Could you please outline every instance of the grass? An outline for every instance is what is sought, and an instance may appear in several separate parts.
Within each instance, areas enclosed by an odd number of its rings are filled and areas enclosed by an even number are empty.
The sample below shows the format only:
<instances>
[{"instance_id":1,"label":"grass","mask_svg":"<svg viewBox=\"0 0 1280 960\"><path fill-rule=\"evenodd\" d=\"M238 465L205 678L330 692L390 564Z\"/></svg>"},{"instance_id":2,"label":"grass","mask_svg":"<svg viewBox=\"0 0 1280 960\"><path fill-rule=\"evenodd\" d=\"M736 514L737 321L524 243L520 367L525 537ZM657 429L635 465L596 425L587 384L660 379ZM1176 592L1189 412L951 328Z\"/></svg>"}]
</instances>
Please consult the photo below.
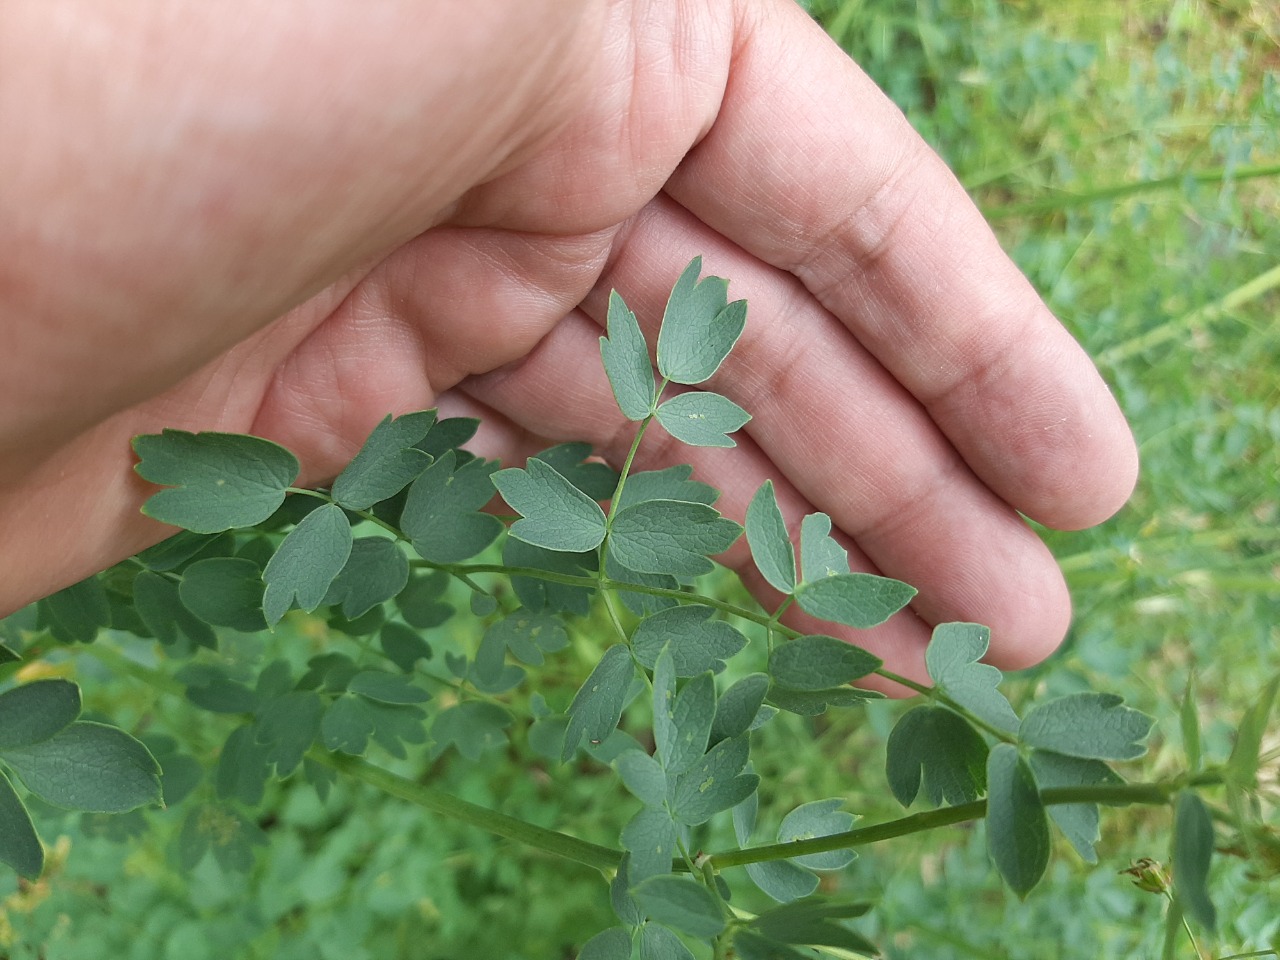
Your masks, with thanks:
<instances>
[{"instance_id":1,"label":"grass","mask_svg":"<svg viewBox=\"0 0 1280 960\"><path fill-rule=\"evenodd\" d=\"M1093 531L1046 534L1073 586L1077 619L1061 654L1013 683L1015 700L1098 685L1161 717L1145 772L1174 773L1183 761L1177 705L1193 675L1206 757L1225 759L1236 721L1280 662L1280 51L1280 15L1268 0L1144 3L959 0L813 0L812 10L889 92L967 184L1019 264L1099 362L1131 420L1142 451L1143 475L1135 498L1116 519ZM175 850L184 805L150 816L152 828L139 835L140 817L76 819L40 810L45 837L62 836L45 879L28 886L0 880L0 955L61 960L83 957L436 957L569 958L587 936L613 922L598 873L441 821L357 783L339 781L327 805L305 784L273 786L261 824L269 848L249 874L225 873L208 859L189 876L176 869ZM1064 850L1025 904L1008 895L987 862L981 829L966 827L864 850L850 869L826 883L881 905L859 928L874 934L890 958L1196 956L1180 930L1167 943L1161 898L1139 891L1117 872L1139 856L1168 859L1165 810L1110 811L1096 869ZM902 815L883 785L884 738L903 706L875 703L866 709L767 725L755 754L763 780L761 837L791 806L820 797L853 795L867 823ZM570 825L583 840L612 845L632 805L596 767L561 767L540 756L521 726L509 747L470 764L443 757L430 768L431 785L548 826ZM1221 917L1217 936L1195 931L1207 957L1273 948L1280 934L1276 874L1227 851L1217 858L1212 883ZM87 684L94 710L215 747L231 728L138 684ZM351 641L304 632L268 649L249 639L227 654L246 661ZM1263 814L1275 824L1280 736L1271 732ZM583 664L595 653L588 629L574 643ZM718 826L701 840L718 849L732 842ZM759 908L760 899L735 881L740 906ZM456 629L438 644L472 645L476 638ZM1225 828L1219 846L1238 846Z\"/></svg>"}]
</instances>

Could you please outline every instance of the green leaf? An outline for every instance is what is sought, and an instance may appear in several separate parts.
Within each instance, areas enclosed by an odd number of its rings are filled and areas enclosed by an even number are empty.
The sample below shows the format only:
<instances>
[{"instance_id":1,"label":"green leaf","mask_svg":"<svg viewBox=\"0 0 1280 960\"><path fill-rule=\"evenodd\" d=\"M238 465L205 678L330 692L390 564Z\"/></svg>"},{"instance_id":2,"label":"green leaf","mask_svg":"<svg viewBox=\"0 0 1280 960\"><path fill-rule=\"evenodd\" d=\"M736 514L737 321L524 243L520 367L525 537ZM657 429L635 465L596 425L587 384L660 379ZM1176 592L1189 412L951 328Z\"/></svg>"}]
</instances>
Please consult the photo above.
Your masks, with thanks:
<instances>
[{"instance_id":1,"label":"green leaf","mask_svg":"<svg viewBox=\"0 0 1280 960\"><path fill-rule=\"evenodd\" d=\"M1214 849L1214 833L1212 820L1205 805L1194 791L1184 790L1179 793L1175 802L1175 816L1173 850L1174 889L1177 901L1185 913L1210 930L1216 927L1216 911L1207 891L1208 874Z\"/></svg>"},{"instance_id":2,"label":"green leaf","mask_svg":"<svg viewBox=\"0 0 1280 960\"><path fill-rule=\"evenodd\" d=\"M707 484L690 479L693 467L686 465L677 465L662 470L637 472L628 477L618 504L618 511L648 500L671 500L710 505L715 503L719 496L719 491Z\"/></svg>"},{"instance_id":3,"label":"green leaf","mask_svg":"<svg viewBox=\"0 0 1280 960\"><path fill-rule=\"evenodd\" d=\"M309 612L318 607L335 579L343 569L351 553L353 540L350 525L342 508L334 504L326 504L307 515L284 539L262 573L266 587L263 599L263 611L268 624L274 626L292 606L295 600L302 610Z\"/></svg>"},{"instance_id":4,"label":"green leaf","mask_svg":"<svg viewBox=\"0 0 1280 960\"><path fill-rule=\"evenodd\" d=\"M478 428L480 422L477 418L458 417L438 420L433 424L424 439L416 444L417 448L437 459L450 451L456 451L474 436Z\"/></svg>"},{"instance_id":5,"label":"green leaf","mask_svg":"<svg viewBox=\"0 0 1280 960\"><path fill-rule=\"evenodd\" d=\"M978 662L988 649L990 629L977 623L941 623L935 627L926 654L926 665L930 676L953 700L995 727L1012 732L1018 731L1019 719L1006 698L996 689L1003 676L997 668Z\"/></svg>"},{"instance_id":6,"label":"green leaf","mask_svg":"<svg viewBox=\"0 0 1280 960\"><path fill-rule=\"evenodd\" d=\"M491 640L503 650L508 650L522 662L539 667L544 661L544 653L556 652L568 646L569 637L563 620L555 614L543 612L533 612L523 608L488 626L482 642Z\"/></svg>"},{"instance_id":7,"label":"green leaf","mask_svg":"<svg viewBox=\"0 0 1280 960\"><path fill-rule=\"evenodd\" d=\"M577 960L631 960L632 952L632 944L628 931L621 927L612 927L597 934L585 943L577 955Z\"/></svg>"},{"instance_id":8,"label":"green leaf","mask_svg":"<svg viewBox=\"0 0 1280 960\"><path fill-rule=\"evenodd\" d=\"M584 736L592 741L602 741L615 729L621 716L628 690L635 675L635 667L626 644L617 644L607 650L590 675L578 690L568 710L570 718L562 754L562 762L567 762L574 754Z\"/></svg>"},{"instance_id":9,"label":"green leaf","mask_svg":"<svg viewBox=\"0 0 1280 960\"><path fill-rule=\"evenodd\" d=\"M784 818L778 830L778 843L787 843L846 832L851 829L856 819L855 815L839 810L844 802L840 797L804 803L792 810ZM826 852L789 858L793 863L811 870L841 870L855 859L856 855L853 850L835 850Z\"/></svg>"},{"instance_id":10,"label":"green leaf","mask_svg":"<svg viewBox=\"0 0 1280 960\"><path fill-rule=\"evenodd\" d=\"M327 708L321 722L321 735L325 746L330 750L355 755L363 754L374 731L375 721L368 709L369 702L356 697L343 695L337 698Z\"/></svg>"},{"instance_id":11,"label":"green leaf","mask_svg":"<svg viewBox=\"0 0 1280 960\"><path fill-rule=\"evenodd\" d=\"M0 860L12 868L21 876L29 880L36 880L42 871L44 862L43 848L27 810L7 778L0 772Z\"/></svg>"},{"instance_id":12,"label":"green leaf","mask_svg":"<svg viewBox=\"0 0 1280 960\"><path fill-rule=\"evenodd\" d=\"M536 454L536 458L550 466L593 501L605 500L612 497L620 475L610 466L602 462L586 459L592 456L591 444L583 442L568 442L555 445Z\"/></svg>"},{"instance_id":13,"label":"green leaf","mask_svg":"<svg viewBox=\"0 0 1280 960\"><path fill-rule=\"evenodd\" d=\"M644 916L640 911L630 894L629 870L630 866L630 852L624 852L618 866L617 872L610 884L610 895L611 905L617 917L629 927L638 927L644 924Z\"/></svg>"},{"instance_id":14,"label":"green leaf","mask_svg":"<svg viewBox=\"0 0 1280 960\"><path fill-rule=\"evenodd\" d=\"M678 835L678 828L664 808L645 806L622 829L620 841L624 849L629 852L628 879L633 886L650 877L670 873Z\"/></svg>"},{"instance_id":15,"label":"green leaf","mask_svg":"<svg viewBox=\"0 0 1280 960\"><path fill-rule=\"evenodd\" d=\"M485 752L506 747L508 743L505 731L512 723L512 715L498 705L481 701L471 700L461 702L437 715L431 729L431 734L435 744L432 751L432 756L439 756L451 745L455 746L461 755L472 761L478 760Z\"/></svg>"},{"instance_id":16,"label":"green leaf","mask_svg":"<svg viewBox=\"0 0 1280 960\"><path fill-rule=\"evenodd\" d=\"M672 792L671 805L672 814L680 822L691 826L703 823L716 813L733 807L756 789L760 778L753 774L740 774L748 761L749 743L746 734L718 744L676 779Z\"/></svg>"},{"instance_id":17,"label":"green leaf","mask_svg":"<svg viewBox=\"0 0 1280 960\"><path fill-rule=\"evenodd\" d=\"M394 600L401 615L410 626L425 630L441 625L454 613L453 606L440 600L450 581L449 575L441 570L436 570L424 575L411 573L409 581Z\"/></svg>"},{"instance_id":18,"label":"green leaf","mask_svg":"<svg viewBox=\"0 0 1280 960\"><path fill-rule=\"evenodd\" d=\"M886 760L887 779L895 798L906 808L914 801L923 783L926 796L933 805L966 803L976 799L985 792L988 747L981 735L962 717L944 708L920 705L903 715L892 730L887 743Z\"/></svg>"},{"instance_id":19,"label":"green leaf","mask_svg":"<svg viewBox=\"0 0 1280 960\"><path fill-rule=\"evenodd\" d=\"M747 644L747 638L737 629L723 620L713 620L714 608L700 604L687 604L658 612L641 621L633 631L631 642L636 659L646 667L653 669L662 650L669 642L676 676L689 677L709 670L716 673L724 669L726 660L738 653Z\"/></svg>"},{"instance_id":20,"label":"green leaf","mask_svg":"<svg viewBox=\"0 0 1280 960\"><path fill-rule=\"evenodd\" d=\"M175 571L188 561L202 553L226 542L226 538L222 534L202 535L183 530L136 555L136 559L144 564L151 570L159 572Z\"/></svg>"},{"instance_id":21,"label":"green leaf","mask_svg":"<svg viewBox=\"0 0 1280 960\"><path fill-rule=\"evenodd\" d=\"M153 635L162 643L170 645L184 637L195 645L213 648L216 644L216 636L209 625L197 617L180 601L179 584L157 573L143 571L133 581L133 598L136 611Z\"/></svg>"},{"instance_id":22,"label":"green leaf","mask_svg":"<svg viewBox=\"0 0 1280 960\"><path fill-rule=\"evenodd\" d=\"M302 761L305 753L319 734L325 705L314 691L294 690L272 700L261 710L255 725L255 735L258 743L268 747L266 758L268 762L274 764L279 777L286 777L296 769Z\"/></svg>"},{"instance_id":23,"label":"green leaf","mask_svg":"<svg viewBox=\"0 0 1280 960\"><path fill-rule=\"evenodd\" d=\"M667 777L661 764L648 754L637 750L628 750L619 755L613 763L627 789L643 803L649 806L660 806L665 801L667 790Z\"/></svg>"},{"instance_id":24,"label":"green leaf","mask_svg":"<svg viewBox=\"0 0 1280 960\"><path fill-rule=\"evenodd\" d=\"M618 561L630 569L645 573L666 573L678 576L696 576L712 571L713 565L707 556L725 551L741 533L739 525L723 517L712 507L699 503L663 500L649 500L624 509L615 514L609 545Z\"/></svg>"},{"instance_id":25,"label":"green leaf","mask_svg":"<svg viewBox=\"0 0 1280 960\"><path fill-rule=\"evenodd\" d=\"M821 619L863 629L879 625L904 607L917 592L914 588L897 580L864 573L838 573L801 585L795 592L797 603L806 612Z\"/></svg>"},{"instance_id":26,"label":"green leaf","mask_svg":"<svg viewBox=\"0 0 1280 960\"><path fill-rule=\"evenodd\" d=\"M49 739L70 724L79 716L81 708L80 690L76 684L62 679L47 679L30 682L0 693L0 751L26 746Z\"/></svg>"},{"instance_id":27,"label":"green leaf","mask_svg":"<svg viewBox=\"0 0 1280 960\"><path fill-rule=\"evenodd\" d=\"M87 721L75 721L50 738L28 746L6 749L2 757L30 791L49 803L74 810L105 813L123 813L141 806L161 802L159 767L144 745L118 728Z\"/></svg>"},{"instance_id":28,"label":"green leaf","mask_svg":"<svg viewBox=\"0 0 1280 960\"><path fill-rule=\"evenodd\" d=\"M652 688L653 731L657 753L660 758L669 753L679 734L674 722L674 709L676 694L676 677L673 658L669 646L665 646L653 667Z\"/></svg>"},{"instance_id":29,"label":"green leaf","mask_svg":"<svg viewBox=\"0 0 1280 960\"><path fill-rule=\"evenodd\" d=\"M787 945L766 937L750 929L740 929L734 934L733 946L736 960L813 960L814 955L810 950L802 952ZM812 874L808 874L816 886L817 880Z\"/></svg>"},{"instance_id":30,"label":"green leaf","mask_svg":"<svg viewBox=\"0 0 1280 960\"><path fill-rule=\"evenodd\" d=\"M134 470L147 481L174 488L160 491L147 500L142 512L154 519L200 533L213 533L236 528L251 527L267 519L281 505L300 468L297 459L287 449L262 438L214 432L193 433L167 429L160 434L135 436L132 447L140 459Z\"/></svg>"},{"instance_id":31,"label":"green leaf","mask_svg":"<svg viewBox=\"0 0 1280 960\"><path fill-rule=\"evenodd\" d=\"M432 456L414 447L424 439L436 420L436 412L432 410L406 414L394 419L389 415L375 427L358 453L334 481L331 492L335 500L344 507L354 510L366 510L375 503L393 497L419 476L432 463Z\"/></svg>"},{"instance_id":32,"label":"green leaf","mask_svg":"<svg viewBox=\"0 0 1280 960\"><path fill-rule=\"evenodd\" d=\"M392 622L384 625L380 631L379 642L383 652L389 660L406 673L412 673L418 660L431 660L433 653L430 644L412 628L402 624Z\"/></svg>"},{"instance_id":33,"label":"green leaf","mask_svg":"<svg viewBox=\"0 0 1280 960\"><path fill-rule=\"evenodd\" d=\"M882 665L882 661L867 651L837 638L823 635L809 635L776 646L768 659L768 672L777 686L796 691L817 691L831 688L871 674Z\"/></svg>"},{"instance_id":34,"label":"green leaf","mask_svg":"<svg viewBox=\"0 0 1280 960\"><path fill-rule=\"evenodd\" d=\"M1061 754L1085 759L1128 760L1142 756L1147 750L1141 742L1150 732L1153 720L1137 710L1122 706L1123 699L1113 694L1082 692L1050 700L1032 709L1022 721L1018 737L1028 745Z\"/></svg>"},{"instance_id":35,"label":"green leaf","mask_svg":"<svg viewBox=\"0 0 1280 960\"><path fill-rule=\"evenodd\" d=\"M645 340L634 314L615 290L610 292L607 316L607 337L600 337L600 348L604 367L620 409L629 420L641 421L652 413L656 399L654 375Z\"/></svg>"},{"instance_id":36,"label":"green leaf","mask_svg":"<svg viewBox=\"0 0 1280 960\"><path fill-rule=\"evenodd\" d=\"M751 419L750 414L728 398L713 392L690 391L675 396L658 407L655 417L671 435L682 442L693 446L731 448L737 443L727 435L737 431Z\"/></svg>"},{"instance_id":37,"label":"green leaf","mask_svg":"<svg viewBox=\"0 0 1280 960\"><path fill-rule=\"evenodd\" d=\"M1093 759L1081 759L1038 750L1033 750L1029 762L1039 789L1058 787L1091 786L1102 784L1117 784L1123 781L1104 763ZM1083 859L1090 864L1098 862L1094 846L1100 837L1098 805L1090 803L1056 804L1046 807L1048 814Z\"/></svg>"},{"instance_id":38,"label":"green leaf","mask_svg":"<svg viewBox=\"0 0 1280 960\"><path fill-rule=\"evenodd\" d=\"M746 301L727 302L727 281L717 277L708 277L700 281L701 257L696 257L682 273L673 288L665 310L657 346L658 368L664 377L678 383L689 384L701 383L713 375L741 335L746 319Z\"/></svg>"},{"instance_id":39,"label":"green leaf","mask_svg":"<svg viewBox=\"0 0 1280 960\"><path fill-rule=\"evenodd\" d=\"M706 753L709 735L716 709L716 696L713 675L707 672L689 681L673 700L668 726L675 734L658 742L659 760L669 776L676 776L687 770Z\"/></svg>"},{"instance_id":40,"label":"green leaf","mask_svg":"<svg viewBox=\"0 0 1280 960\"><path fill-rule=\"evenodd\" d=\"M757 568L773 588L784 594L791 594L796 588L796 566L794 550L775 495L772 481L768 480L760 487L749 505L746 516L746 536Z\"/></svg>"},{"instance_id":41,"label":"green leaf","mask_svg":"<svg viewBox=\"0 0 1280 960\"><path fill-rule=\"evenodd\" d=\"M272 774L268 757L272 748L257 741L256 724L247 724L236 728L228 737L220 753L215 782L217 793L220 799L236 800L248 806L255 806L262 801L266 782Z\"/></svg>"},{"instance_id":42,"label":"green leaf","mask_svg":"<svg viewBox=\"0 0 1280 960\"><path fill-rule=\"evenodd\" d=\"M644 925L640 932L640 960L695 960L693 955L673 931L655 922Z\"/></svg>"},{"instance_id":43,"label":"green leaf","mask_svg":"<svg viewBox=\"0 0 1280 960\"><path fill-rule=\"evenodd\" d=\"M1003 878L1020 898L1024 898L1040 879L1047 866L1051 846L1045 809L1041 802L1031 770L1012 744L1000 743L991 748L987 766L988 797L986 823L988 851Z\"/></svg>"},{"instance_id":44,"label":"green leaf","mask_svg":"<svg viewBox=\"0 0 1280 960\"><path fill-rule=\"evenodd\" d=\"M828 707L856 706L873 699L883 699L883 695L875 691L863 690L847 686L815 691L798 691L772 685L766 698L769 702L782 710L802 716L816 716L825 712Z\"/></svg>"},{"instance_id":45,"label":"green leaf","mask_svg":"<svg viewBox=\"0 0 1280 960\"><path fill-rule=\"evenodd\" d=\"M595 549L603 540L606 532L606 518L602 509L550 466L535 458L531 458L524 469L513 468L500 471L493 475L494 484L510 506L523 517L510 527L510 535L533 545L555 551L579 553Z\"/></svg>"},{"instance_id":46,"label":"green leaf","mask_svg":"<svg viewBox=\"0 0 1280 960\"><path fill-rule=\"evenodd\" d=\"M425 690L413 684L409 678L401 675L375 670L365 670L354 675L347 684L348 692L359 694L370 699L389 704L409 704L425 702L431 699L431 695Z\"/></svg>"},{"instance_id":47,"label":"green leaf","mask_svg":"<svg viewBox=\"0 0 1280 960\"><path fill-rule=\"evenodd\" d=\"M99 629L109 626L111 621L110 605L103 585L97 576L92 576L44 598L41 603L56 623L67 635L60 640L70 639L75 642L90 643L96 638Z\"/></svg>"},{"instance_id":48,"label":"green leaf","mask_svg":"<svg viewBox=\"0 0 1280 960\"><path fill-rule=\"evenodd\" d=\"M354 539L347 562L330 585L320 605L329 606L341 604L343 615L349 619L357 619L379 604L396 597L408 583L410 569L407 558L395 542L384 537L373 536Z\"/></svg>"},{"instance_id":49,"label":"green leaf","mask_svg":"<svg viewBox=\"0 0 1280 960\"><path fill-rule=\"evenodd\" d=\"M760 890L775 900L785 903L806 897L813 893L819 885L819 878L812 872L802 868L787 860L756 863L746 865L748 875Z\"/></svg>"},{"instance_id":50,"label":"green leaf","mask_svg":"<svg viewBox=\"0 0 1280 960\"><path fill-rule=\"evenodd\" d=\"M704 939L713 938L723 931L725 923L720 906L715 897L708 889L692 879L674 875L651 877L633 887L631 892L638 905L651 919L691 936Z\"/></svg>"},{"instance_id":51,"label":"green leaf","mask_svg":"<svg viewBox=\"0 0 1280 960\"><path fill-rule=\"evenodd\" d=\"M755 673L743 677L728 688L719 698L709 740L713 744L739 735L754 729L769 685L769 679L765 674Z\"/></svg>"},{"instance_id":52,"label":"green leaf","mask_svg":"<svg viewBox=\"0 0 1280 960\"><path fill-rule=\"evenodd\" d=\"M497 468L496 462L473 459L459 463L457 451L450 450L442 455L416 479L410 487L400 521L401 531L410 538L416 551L425 559L437 563L456 563L473 557L491 544L504 527L497 517L479 512L494 495L492 474Z\"/></svg>"},{"instance_id":53,"label":"green leaf","mask_svg":"<svg viewBox=\"0 0 1280 960\"><path fill-rule=\"evenodd\" d=\"M640 573L623 566L612 553L608 552L606 556L606 575L610 580L643 586L674 590L678 590L680 583L676 578L667 574L652 574ZM679 606L679 601L669 596L659 596L643 592L619 589L617 595L628 609L642 619L656 613Z\"/></svg>"},{"instance_id":54,"label":"green leaf","mask_svg":"<svg viewBox=\"0 0 1280 960\"><path fill-rule=\"evenodd\" d=\"M801 528L801 563L804 583L813 583L826 577L850 573L846 551L830 536L832 526L830 518L824 513L814 513L803 518Z\"/></svg>"},{"instance_id":55,"label":"green leaf","mask_svg":"<svg viewBox=\"0 0 1280 960\"><path fill-rule=\"evenodd\" d=\"M595 588L556 583L528 576L511 575L511 583L515 594L527 609L535 611L570 612L583 616L588 614ZM503 543L503 564L515 568L523 567L580 577L595 571L598 558L594 553L569 554L547 550L508 536Z\"/></svg>"},{"instance_id":56,"label":"green leaf","mask_svg":"<svg viewBox=\"0 0 1280 960\"><path fill-rule=\"evenodd\" d=\"M830 946L874 956L879 953L873 943L834 921L857 917L866 914L872 905L867 903L833 903L825 898L814 898L787 903L764 912L751 921L750 928L779 943Z\"/></svg>"},{"instance_id":57,"label":"green leaf","mask_svg":"<svg viewBox=\"0 0 1280 960\"><path fill-rule=\"evenodd\" d=\"M267 625L263 612L264 585L260 568L253 561L241 558L219 557L197 561L185 569L179 589L181 603L198 618L209 624L226 627L253 634L266 629Z\"/></svg>"},{"instance_id":58,"label":"green leaf","mask_svg":"<svg viewBox=\"0 0 1280 960\"><path fill-rule=\"evenodd\" d=\"M1267 730L1269 717L1280 686L1280 674L1275 674L1263 688L1254 702L1246 711L1241 721L1231 753L1226 765L1226 770L1232 781L1245 789L1255 789L1258 782L1257 774L1262 750L1263 739Z\"/></svg>"}]
</instances>

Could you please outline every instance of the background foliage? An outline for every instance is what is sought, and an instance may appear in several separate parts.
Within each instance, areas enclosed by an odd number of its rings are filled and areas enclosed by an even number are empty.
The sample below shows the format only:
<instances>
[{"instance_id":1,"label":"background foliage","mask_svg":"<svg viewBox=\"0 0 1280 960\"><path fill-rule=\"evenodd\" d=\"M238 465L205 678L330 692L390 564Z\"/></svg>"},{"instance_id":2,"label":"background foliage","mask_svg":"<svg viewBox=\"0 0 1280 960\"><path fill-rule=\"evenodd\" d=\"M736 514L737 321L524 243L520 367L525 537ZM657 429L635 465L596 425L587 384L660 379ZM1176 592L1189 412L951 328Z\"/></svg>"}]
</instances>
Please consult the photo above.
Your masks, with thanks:
<instances>
[{"instance_id":1,"label":"background foliage","mask_svg":"<svg viewBox=\"0 0 1280 960\"><path fill-rule=\"evenodd\" d=\"M1206 758L1225 759L1232 729L1280 661L1280 502L1280 180L1280 15L1266 2L1145 4L815 1L811 9L909 114L985 208L1023 269L1100 362L1134 425L1143 455L1143 480L1131 506L1099 531L1048 535L1072 582L1078 617L1063 653L1011 685L1014 704L1094 687L1113 690L1160 720L1145 769L1157 775L1182 763L1178 705L1193 672ZM240 866L207 856L191 871L181 869L183 807L110 817L34 809L41 835L54 844L44 877L31 885L0 874L0 950L13 957L416 956L572 957L574 945L614 922L597 873L424 813L365 785L339 778L326 804L305 783L272 784ZM858 861L826 884L881 905L858 925L892 957L1161 955L1163 902L1116 873L1140 857L1167 859L1168 813L1134 807L1104 817L1099 869L1065 853L1025 903L1000 886L979 830L960 827L862 850ZM520 727L506 740L475 738L466 743L478 764L432 749L384 764L471 800L611 846L634 807L607 770L552 762ZM886 735L909 705L877 703L808 720L783 715L762 730L752 756L763 783L758 839L771 836L784 812L814 798L850 795L852 784L883 784ZM22 680L64 675L82 684L86 719L108 718L143 737L161 761L176 742L211 757L233 727L152 684L118 679L158 665L136 662L137 644L107 639L23 669ZM1227 852L1212 867L1220 930L1204 944L1213 956L1269 948L1280 934L1274 873ZM295 613L270 637L225 634L222 660L248 669L282 656L300 673L310 655L360 642ZM573 633L559 688L548 671L539 673L542 696L565 703L601 651L604 622ZM475 649L475 628L461 620L431 635L438 654ZM859 795L857 812L870 822L899 816L901 807L882 789ZM1263 792L1275 801L1280 739L1270 732Z\"/></svg>"}]
</instances>

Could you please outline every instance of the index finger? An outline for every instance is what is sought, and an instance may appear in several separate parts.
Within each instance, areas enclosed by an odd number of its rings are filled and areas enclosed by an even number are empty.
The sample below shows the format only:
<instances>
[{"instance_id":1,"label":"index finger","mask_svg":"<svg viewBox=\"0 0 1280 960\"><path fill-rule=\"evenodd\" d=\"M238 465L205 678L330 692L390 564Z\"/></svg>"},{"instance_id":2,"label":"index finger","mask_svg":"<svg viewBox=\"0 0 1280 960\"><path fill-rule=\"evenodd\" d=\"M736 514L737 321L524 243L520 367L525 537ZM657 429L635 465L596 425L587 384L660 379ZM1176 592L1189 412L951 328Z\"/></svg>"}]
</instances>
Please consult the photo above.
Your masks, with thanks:
<instances>
[{"instance_id":1,"label":"index finger","mask_svg":"<svg viewBox=\"0 0 1280 960\"><path fill-rule=\"evenodd\" d=\"M799 7L781 1L741 5L733 67L716 122L667 183L666 191L698 218L760 259L794 274L918 400L979 477L1011 506L1050 526L1073 529L1102 521L1125 503L1136 479L1137 452L1125 420L1095 367L1018 271L947 166L912 129L901 113Z\"/></svg>"}]
</instances>

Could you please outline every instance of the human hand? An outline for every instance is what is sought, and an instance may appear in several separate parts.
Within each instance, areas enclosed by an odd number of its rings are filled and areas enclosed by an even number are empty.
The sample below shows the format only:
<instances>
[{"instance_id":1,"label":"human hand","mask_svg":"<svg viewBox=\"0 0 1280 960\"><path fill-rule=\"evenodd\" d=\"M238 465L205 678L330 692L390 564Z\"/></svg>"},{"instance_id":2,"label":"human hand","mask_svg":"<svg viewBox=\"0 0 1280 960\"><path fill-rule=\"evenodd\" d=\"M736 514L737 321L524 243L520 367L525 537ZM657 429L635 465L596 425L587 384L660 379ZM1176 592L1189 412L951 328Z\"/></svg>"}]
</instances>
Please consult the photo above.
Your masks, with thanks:
<instances>
[{"instance_id":1,"label":"human hand","mask_svg":"<svg viewBox=\"0 0 1280 960\"><path fill-rule=\"evenodd\" d=\"M0 556L15 558L0 591L4 612L138 550L167 532L136 512L148 489L130 470L129 436L166 427L262 433L300 453L306 482L328 480L384 414L434 405L487 417L481 452L513 460L555 439L585 439L616 464L630 439L599 364L598 341L608 289L619 288L651 334L672 281L694 253L752 304L742 343L709 384L754 414L736 451L674 448L652 434L640 451L640 469L683 460L726 491L720 509L740 518L755 487L772 477L788 520L823 509L843 532L853 568L890 574L921 589L913 610L856 637L897 671L920 678L930 622L965 618L993 626L991 661L1008 668L1037 661L1062 639L1070 606L1058 568L1017 511L1053 526L1078 527L1103 520L1128 497L1137 465L1130 434L1097 372L1007 259L959 185L886 99L799 9L782 0L689 4L639 1L577 11L512 4L508 15L385 7L347 23L346 4L278 5L248 38L218 10L193 13L180 24L118 23L88 39L74 27L60 39L101 55L50 57L71 64L58 101L0 94L0 119L36 107L51 117L21 148L38 154L0 196L1 312L7 345L0 363L0 444L6 464ZM0 40L0 59L19 64L11 91L40 78L41 60ZM95 83L108 86L94 114L66 116ZM765 591L741 545L724 558Z\"/></svg>"}]
</instances>

